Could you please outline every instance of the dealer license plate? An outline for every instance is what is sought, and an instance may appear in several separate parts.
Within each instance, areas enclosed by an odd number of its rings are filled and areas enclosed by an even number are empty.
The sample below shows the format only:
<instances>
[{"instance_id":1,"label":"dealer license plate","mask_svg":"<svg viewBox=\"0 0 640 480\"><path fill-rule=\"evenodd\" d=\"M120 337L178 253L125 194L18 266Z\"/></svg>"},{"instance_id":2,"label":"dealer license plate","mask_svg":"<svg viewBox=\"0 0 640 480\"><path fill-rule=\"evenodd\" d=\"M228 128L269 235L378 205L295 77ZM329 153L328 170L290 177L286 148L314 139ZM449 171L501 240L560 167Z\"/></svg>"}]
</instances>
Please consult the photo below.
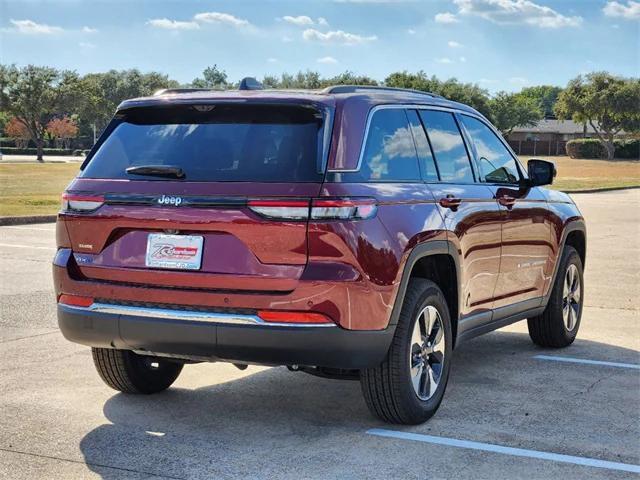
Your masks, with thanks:
<instances>
[{"instance_id":1,"label":"dealer license plate","mask_svg":"<svg viewBox=\"0 0 640 480\"><path fill-rule=\"evenodd\" d=\"M147 267L171 269L196 270L200 269L202 256L203 242L203 236L183 235L153 234L149 234L147 242L146 259L145 263Z\"/></svg>"}]
</instances>

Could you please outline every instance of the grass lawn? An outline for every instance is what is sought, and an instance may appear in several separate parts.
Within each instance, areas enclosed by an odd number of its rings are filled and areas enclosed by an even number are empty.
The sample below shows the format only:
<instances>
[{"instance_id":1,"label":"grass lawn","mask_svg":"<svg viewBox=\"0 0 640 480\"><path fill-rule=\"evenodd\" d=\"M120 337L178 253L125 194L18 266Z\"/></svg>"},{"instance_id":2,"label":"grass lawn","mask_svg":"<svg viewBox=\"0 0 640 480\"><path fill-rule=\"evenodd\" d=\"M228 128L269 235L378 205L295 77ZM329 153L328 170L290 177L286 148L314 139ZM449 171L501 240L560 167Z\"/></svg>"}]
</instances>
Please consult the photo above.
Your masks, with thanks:
<instances>
[{"instance_id":1,"label":"grass lawn","mask_svg":"<svg viewBox=\"0 0 640 480\"><path fill-rule=\"evenodd\" d=\"M60 194L78 171L80 163L0 164L0 216L8 216L53 214L58 211L60 203ZM577 160L566 157L541 157L555 162L559 173L552 188L563 190L572 191L584 189L635 186L640 186L640 161ZM528 156L521 159L525 165Z\"/></svg>"},{"instance_id":2,"label":"grass lawn","mask_svg":"<svg viewBox=\"0 0 640 480\"><path fill-rule=\"evenodd\" d=\"M51 163L37 164L33 163L13 164L0 164L0 216L15 216L53 214L59 210L61 193L78 171L81 163Z\"/></svg>"}]
</instances>

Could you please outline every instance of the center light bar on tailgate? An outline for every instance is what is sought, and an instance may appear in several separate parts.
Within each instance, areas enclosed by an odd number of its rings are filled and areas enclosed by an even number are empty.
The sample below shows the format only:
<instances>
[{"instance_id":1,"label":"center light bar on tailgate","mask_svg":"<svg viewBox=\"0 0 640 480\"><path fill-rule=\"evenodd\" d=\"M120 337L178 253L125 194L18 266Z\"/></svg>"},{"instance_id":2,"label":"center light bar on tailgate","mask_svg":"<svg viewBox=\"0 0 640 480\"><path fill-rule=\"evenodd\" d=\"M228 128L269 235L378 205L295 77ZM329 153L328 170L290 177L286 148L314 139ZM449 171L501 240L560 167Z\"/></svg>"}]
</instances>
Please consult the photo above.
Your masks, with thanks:
<instances>
[{"instance_id":1,"label":"center light bar on tailgate","mask_svg":"<svg viewBox=\"0 0 640 480\"><path fill-rule=\"evenodd\" d=\"M181 208L190 207L209 208L240 207L245 206L255 213L265 218L277 220L302 221L311 220L319 221L336 220L362 220L372 218L376 215L377 209L376 200L366 197L331 197L308 199L289 198L241 199L206 197L188 197L181 197L181 202L170 208ZM126 205L130 203L138 205L163 206L158 204L157 195L147 195L119 196L64 192L62 196L62 213L89 213L95 211L105 204Z\"/></svg>"}]
</instances>

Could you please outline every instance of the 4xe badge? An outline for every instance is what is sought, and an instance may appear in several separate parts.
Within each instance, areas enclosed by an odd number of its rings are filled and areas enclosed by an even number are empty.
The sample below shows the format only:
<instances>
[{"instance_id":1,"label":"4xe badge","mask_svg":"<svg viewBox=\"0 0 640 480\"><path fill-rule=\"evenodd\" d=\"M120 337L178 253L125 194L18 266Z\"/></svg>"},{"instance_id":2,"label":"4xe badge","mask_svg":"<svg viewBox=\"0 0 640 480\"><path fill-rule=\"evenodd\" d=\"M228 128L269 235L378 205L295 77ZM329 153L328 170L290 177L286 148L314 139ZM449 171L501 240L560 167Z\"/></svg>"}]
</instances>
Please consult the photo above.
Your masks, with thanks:
<instances>
[{"instance_id":1,"label":"4xe badge","mask_svg":"<svg viewBox=\"0 0 640 480\"><path fill-rule=\"evenodd\" d=\"M179 206L182 204L183 200L181 197L177 196L170 196L162 195L161 197L157 199L157 203L161 205L168 205Z\"/></svg>"}]
</instances>

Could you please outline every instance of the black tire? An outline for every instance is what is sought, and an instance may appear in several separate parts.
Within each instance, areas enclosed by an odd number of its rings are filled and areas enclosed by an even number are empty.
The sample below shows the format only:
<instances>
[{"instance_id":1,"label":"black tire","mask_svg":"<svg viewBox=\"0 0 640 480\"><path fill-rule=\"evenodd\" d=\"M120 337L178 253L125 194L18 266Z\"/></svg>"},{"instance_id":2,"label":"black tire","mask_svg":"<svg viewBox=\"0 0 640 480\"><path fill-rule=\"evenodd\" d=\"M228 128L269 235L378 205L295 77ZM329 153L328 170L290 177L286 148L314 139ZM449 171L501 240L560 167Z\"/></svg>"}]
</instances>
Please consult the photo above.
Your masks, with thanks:
<instances>
[{"instance_id":1,"label":"black tire","mask_svg":"<svg viewBox=\"0 0 640 480\"><path fill-rule=\"evenodd\" d=\"M564 247L553 288L547 306L542 314L527 320L530 338L536 344L543 347L562 348L572 344L576 337L580 324L584 300L583 268L581 258L574 248L568 245ZM568 272L572 265L576 268L579 281L579 300L577 310L577 319L571 329L568 328L563 315L564 299L564 286Z\"/></svg>"},{"instance_id":2,"label":"black tire","mask_svg":"<svg viewBox=\"0 0 640 480\"><path fill-rule=\"evenodd\" d=\"M450 315L444 295L434 282L417 278L411 280L408 286L392 343L385 359L379 366L361 371L360 379L362 391L367 405L372 414L387 422L401 424L421 424L434 415L442 400L448 379L452 348L452 333ZM419 315L427 306L435 307L440 317L444 332L444 360L441 365L440 375L435 392L426 400L420 399L412 383L410 362L413 330Z\"/></svg>"},{"instance_id":3,"label":"black tire","mask_svg":"<svg viewBox=\"0 0 640 480\"><path fill-rule=\"evenodd\" d=\"M102 380L110 387L123 393L138 394L151 394L165 390L176 380L183 368L183 364L157 357L138 355L131 351L102 348L92 348L92 354L95 366Z\"/></svg>"}]
</instances>

